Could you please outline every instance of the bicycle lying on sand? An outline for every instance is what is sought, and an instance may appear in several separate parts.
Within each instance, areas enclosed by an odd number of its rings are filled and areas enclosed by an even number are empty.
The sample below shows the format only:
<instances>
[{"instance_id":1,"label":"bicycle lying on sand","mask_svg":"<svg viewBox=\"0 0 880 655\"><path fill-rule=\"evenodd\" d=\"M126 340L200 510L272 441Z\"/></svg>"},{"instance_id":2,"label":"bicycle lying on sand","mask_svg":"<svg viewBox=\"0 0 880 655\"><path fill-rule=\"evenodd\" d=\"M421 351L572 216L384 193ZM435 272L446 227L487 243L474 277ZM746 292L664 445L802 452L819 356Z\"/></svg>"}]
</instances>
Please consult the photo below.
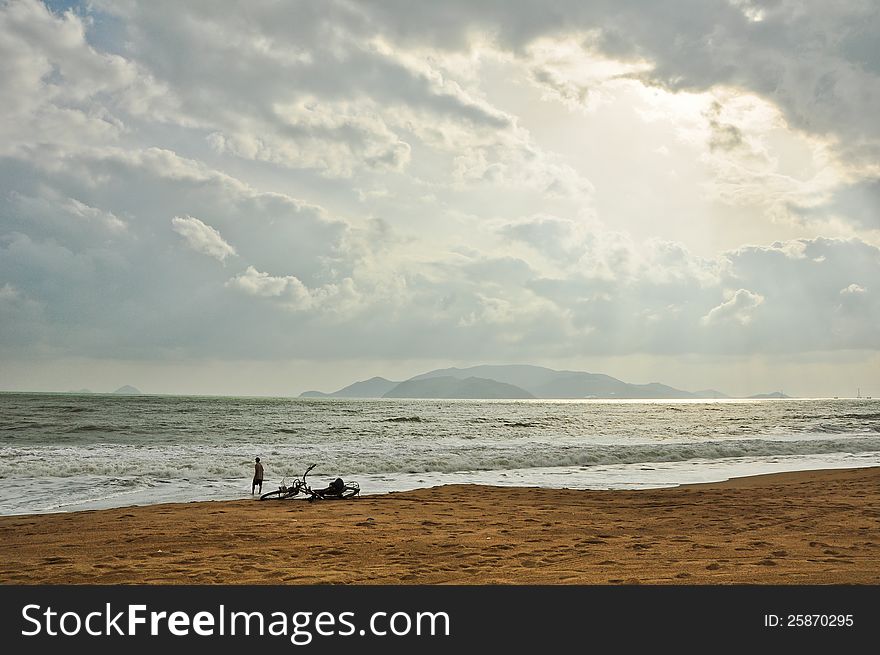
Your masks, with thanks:
<instances>
[{"instance_id":1,"label":"bicycle lying on sand","mask_svg":"<svg viewBox=\"0 0 880 655\"><path fill-rule=\"evenodd\" d=\"M359 495L360 489L358 482L344 482L341 478L337 478L324 489L312 489L306 481L306 477L317 465L312 463L306 470L301 477L295 478L289 486L285 477L278 489L261 495L259 500L281 500L292 499L302 495L310 501L319 500L344 499L351 498Z\"/></svg>"}]
</instances>

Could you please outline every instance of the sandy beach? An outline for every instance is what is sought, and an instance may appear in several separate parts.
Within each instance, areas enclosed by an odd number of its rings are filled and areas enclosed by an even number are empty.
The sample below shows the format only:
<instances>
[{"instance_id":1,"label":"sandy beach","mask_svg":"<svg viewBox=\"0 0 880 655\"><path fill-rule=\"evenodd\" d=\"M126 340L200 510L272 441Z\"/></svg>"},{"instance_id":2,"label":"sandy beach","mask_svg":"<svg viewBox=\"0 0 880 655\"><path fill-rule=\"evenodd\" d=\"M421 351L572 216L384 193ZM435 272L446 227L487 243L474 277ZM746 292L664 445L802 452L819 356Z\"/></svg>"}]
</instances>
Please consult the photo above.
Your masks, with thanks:
<instances>
[{"instance_id":1,"label":"sandy beach","mask_svg":"<svg viewBox=\"0 0 880 655\"><path fill-rule=\"evenodd\" d=\"M638 491L587 491L459 485L328 502L249 500L158 505L57 514L0 517L0 584L301 584L318 583L409 584L880 584L880 468L788 473L735 479L722 483Z\"/></svg>"}]
</instances>

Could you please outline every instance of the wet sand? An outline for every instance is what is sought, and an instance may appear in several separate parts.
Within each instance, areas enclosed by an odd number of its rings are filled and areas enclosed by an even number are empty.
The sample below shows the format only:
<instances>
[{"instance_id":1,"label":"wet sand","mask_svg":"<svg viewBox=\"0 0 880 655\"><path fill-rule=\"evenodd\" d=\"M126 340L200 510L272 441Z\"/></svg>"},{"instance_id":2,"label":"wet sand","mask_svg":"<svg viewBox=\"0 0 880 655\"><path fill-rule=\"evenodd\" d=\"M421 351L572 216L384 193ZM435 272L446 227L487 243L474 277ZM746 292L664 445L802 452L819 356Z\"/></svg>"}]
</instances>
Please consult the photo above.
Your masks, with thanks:
<instances>
[{"instance_id":1,"label":"wet sand","mask_svg":"<svg viewBox=\"0 0 880 655\"><path fill-rule=\"evenodd\" d=\"M342 501L235 501L170 504L57 514L0 517L0 584L309 584L314 583L419 584L880 584L880 467L789 473L741 478L722 483L640 491L588 491L458 485Z\"/></svg>"}]
</instances>

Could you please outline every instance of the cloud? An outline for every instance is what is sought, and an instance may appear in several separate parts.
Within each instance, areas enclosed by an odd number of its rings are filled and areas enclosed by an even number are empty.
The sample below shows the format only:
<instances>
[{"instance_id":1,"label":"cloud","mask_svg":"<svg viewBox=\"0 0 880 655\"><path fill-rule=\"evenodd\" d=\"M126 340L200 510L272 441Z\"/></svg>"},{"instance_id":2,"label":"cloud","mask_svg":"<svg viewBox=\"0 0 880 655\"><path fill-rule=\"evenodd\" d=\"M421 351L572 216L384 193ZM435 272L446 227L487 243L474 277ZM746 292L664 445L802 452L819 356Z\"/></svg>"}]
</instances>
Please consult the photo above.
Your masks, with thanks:
<instances>
[{"instance_id":1,"label":"cloud","mask_svg":"<svg viewBox=\"0 0 880 655\"><path fill-rule=\"evenodd\" d=\"M867 291L865 288L857 284L854 283L840 290L840 295L857 295L866 293Z\"/></svg>"},{"instance_id":2,"label":"cloud","mask_svg":"<svg viewBox=\"0 0 880 655\"><path fill-rule=\"evenodd\" d=\"M573 263L582 258L591 246L593 239L587 226L573 221L552 216L540 216L501 225L498 230L502 236L521 243L559 262Z\"/></svg>"},{"instance_id":3,"label":"cloud","mask_svg":"<svg viewBox=\"0 0 880 655\"><path fill-rule=\"evenodd\" d=\"M317 289L342 284L356 260L345 255L348 223L331 217L320 207L283 194L261 192L235 178L162 149L87 148L75 153L32 149L28 158L0 158L0 278L37 304L4 318L16 323L1 331L0 351L24 353L66 352L70 355L114 357L166 357L174 353L196 357L215 352L255 356L263 347L253 349L244 336L253 333L255 321L272 325L274 306L251 306L225 284L231 275L176 246L182 236L187 246L226 263L239 260L258 270L275 270L280 277L291 276ZM124 217L125 229L111 229L101 217ZM287 304L305 303L289 290ZM31 334L26 346L13 336ZM211 217L211 226L194 216ZM65 206L77 211L59 211Z\"/></svg>"},{"instance_id":4,"label":"cloud","mask_svg":"<svg viewBox=\"0 0 880 655\"><path fill-rule=\"evenodd\" d=\"M323 2L320 10L300 7L295 12L267 3L258 3L244 16L217 10L211 5L158 2L145 4L95 3L91 10L110 17L125 30L123 54L158 91L135 117L115 113L117 121L158 121L200 131L216 153L344 179L375 173L401 173L410 167L414 150L432 149L451 159L452 180L444 186L458 188L480 185L534 188L550 197L585 199L592 187L573 167L537 145L509 113L490 103L479 88L467 82L477 63L464 72L448 67L446 54L400 47L388 26L376 21L369 8L340 2ZM121 98L133 92L120 90Z\"/></svg>"},{"instance_id":5,"label":"cloud","mask_svg":"<svg viewBox=\"0 0 880 655\"><path fill-rule=\"evenodd\" d=\"M219 261L224 262L227 257L236 255L235 249L223 239L218 231L200 220L190 216L174 217L171 222L173 230L183 237L188 246L197 252L213 257Z\"/></svg>"},{"instance_id":6,"label":"cloud","mask_svg":"<svg viewBox=\"0 0 880 655\"><path fill-rule=\"evenodd\" d=\"M237 288L251 295L272 298L282 298L286 306L295 309L307 309L311 303L311 294L299 279L294 276L277 277L258 271L250 265L245 272L233 278L226 283L230 287Z\"/></svg>"},{"instance_id":7,"label":"cloud","mask_svg":"<svg viewBox=\"0 0 880 655\"><path fill-rule=\"evenodd\" d=\"M19 293L10 283L5 283L0 289L0 302L9 302L17 300L19 297Z\"/></svg>"},{"instance_id":8,"label":"cloud","mask_svg":"<svg viewBox=\"0 0 880 655\"><path fill-rule=\"evenodd\" d=\"M804 217L820 217L824 215L831 215L844 217L859 226L871 229L880 229L880 180L876 177L868 177L842 186L835 190L825 202L806 207L802 205L795 206L795 211Z\"/></svg>"},{"instance_id":9,"label":"cloud","mask_svg":"<svg viewBox=\"0 0 880 655\"><path fill-rule=\"evenodd\" d=\"M743 289L738 289L728 300L713 308L701 320L702 324L711 325L729 321L736 321L742 325L746 325L751 322L754 312L765 300L762 295Z\"/></svg>"},{"instance_id":10,"label":"cloud","mask_svg":"<svg viewBox=\"0 0 880 655\"><path fill-rule=\"evenodd\" d=\"M485 244L459 234L447 247L402 237L400 229L378 219L359 226L328 216L327 210L283 194L259 192L238 180L168 152L104 149L54 159L36 154L33 162L0 160L0 179L14 183L26 174L31 186L16 184L20 197L1 188L0 279L32 304L4 317L9 324L0 343L1 351L52 348L61 353L124 356L200 356L219 351L243 357L310 356L441 357L516 358L576 354L780 352L880 346L874 326L880 317L880 301L858 291L880 277L880 249L858 239L802 239L734 249L713 258L699 257L677 242L657 240L638 243L595 220L575 220L544 214L495 223ZM56 198L45 189L60 188L103 215L125 216L126 230L111 230L98 221L89 237L56 226L57 212L21 198ZM222 272L172 246L184 230L187 243L232 265L224 244L233 243L242 269ZM865 302L841 305L841 298L859 295ZM177 231L168 229L167 215L177 216ZM193 216L211 216L211 227Z\"/></svg>"},{"instance_id":11,"label":"cloud","mask_svg":"<svg viewBox=\"0 0 880 655\"><path fill-rule=\"evenodd\" d=\"M767 3L681 0L658 4L641 0L617 2L556 2L552 12L543 11L540 2L483 2L477 10L469 3L453 0L438 8L431 3L373 3L367 10L391 41L406 47L433 48L450 53L497 51L529 70L529 80L566 107L595 113L607 99L636 83L678 100L688 95L713 97L722 103L698 117L701 129L687 128L704 139L708 151L700 160L716 178L703 187L710 197L730 206L745 208L777 224L796 223L809 209L813 222L839 236L877 227L875 204L861 192L840 197L842 204L825 205L838 188L876 179L876 162L880 156L880 128L873 116L880 101L880 53L872 36L880 26L880 11L875 4L856 2L781 2ZM730 98L751 98L775 110L774 124L758 127L742 123L741 111L730 109ZM505 170L487 157L490 166L468 166L472 179L501 178Z\"/></svg>"},{"instance_id":12,"label":"cloud","mask_svg":"<svg viewBox=\"0 0 880 655\"><path fill-rule=\"evenodd\" d=\"M500 47L519 53L539 39L586 33L591 37L588 44L608 57L624 61L645 60L653 66L640 77L675 90L704 90L715 85L737 86L772 99L782 107L790 124L810 132L835 134L853 154L862 145L877 148L877 124L870 118L877 101L880 55L872 42L880 17L875 5L855 2L821 3L774 2L760 4L722 0L666 2L661 6L646 0L584 3L573 1L554 3L554 11L546 12L540 2L483 2L478 10L462 0L454 0L437 5L429 2L389 2L370 4L369 13L396 39L405 43L419 42L450 50L465 49L487 34ZM862 139L870 135L870 145Z\"/></svg>"},{"instance_id":13,"label":"cloud","mask_svg":"<svg viewBox=\"0 0 880 655\"><path fill-rule=\"evenodd\" d=\"M90 45L86 38L87 22L71 11L57 15L35 0L16 0L0 6L0 85L4 100L0 107L0 154L9 153L38 142L73 145L85 140L108 143L116 140L126 131L122 117L148 115L160 121L167 119L175 104L174 93L153 78L145 68L133 61L117 54L100 51Z\"/></svg>"},{"instance_id":14,"label":"cloud","mask_svg":"<svg viewBox=\"0 0 880 655\"><path fill-rule=\"evenodd\" d=\"M733 150L742 147L744 143L744 137L742 132L736 125L722 122L720 117L722 108L719 102L715 101L707 113L707 118L711 132L711 136L709 140L709 146L710 150Z\"/></svg>"},{"instance_id":15,"label":"cloud","mask_svg":"<svg viewBox=\"0 0 880 655\"><path fill-rule=\"evenodd\" d=\"M320 101L306 98L294 104L274 107L278 123L274 131L250 131L212 132L207 139L218 152L227 152L243 158L271 162L294 168L315 168L332 177L351 177L357 165L372 170L401 170L409 163L411 147L390 130L376 107L358 106L351 103Z\"/></svg>"},{"instance_id":16,"label":"cloud","mask_svg":"<svg viewBox=\"0 0 880 655\"><path fill-rule=\"evenodd\" d=\"M275 277L259 272L250 265L245 272L227 282L228 285L237 287L250 294L265 297L274 297L279 296L289 287L296 289L304 289L302 284L295 276Z\"/></svg>"},{"instance_id":17,"label":"cloud","mask_svg":"<svg viewBox=\"0 0 880 655\"><path fill-rule=\"evenodd\" d=\"M145 4L98 3L99 8L127 27L127 54L148 70L178 100L172 120L210 130L209 140L215 148L248 159L267 161L293 168L310 168L332 177L350 177L354 170L399 170L408 164L410 146L401 134L408 127L394 121L400 107L425 121L452 120L474 130L505 129L512 123L508 116L441 75L424 60L408 57L386 42L361 8L334 1L322 5L321 9L300 7L295 12L269 3L258 3L244 15L216 10L216 6L160 2ZM173 24L167 20L170 11L176 17Z\"/></svg>"},{"instance_id":18,"label":"cloud","mask_svg":"<svg viewBox=\"0 0 880 655\"><path fill-rule=\"evenodd\" d=\"M607 58L597 51L584 47L596 36L594 31L553 38L535 39L526 49L530 80L543 90L545 99L555 98L572 110L594 111L603 103L619 83L652 68L650 62L637 60L625 61Z\"/></svg>"},{"instance_id":19,"label":"cloud","mask_svg":"<svg viewBox=\"0 0 880 655\"><path fill-rule=\"evenodd\" d=\"M246 13L218 10L216 3L89 3L63 14L31 0L0 5L0 354L31 357L78 356L126 359L413 357L518 359L604 355L756 354L879 348L880 300L871 291L880 274L876 233L876 158L877 53L871 34L877 15L868 5L722 2L560 2L461 2L305 3L292 7L256 1ZM684 177L685 200L661 209L643 199L676 195L666 185L673 172ZM613 149L616 143L647 154L648 163ZM825 222L790 221L787 212L822 218ZM626 174L609 182L614 158ZM609 117L632 99L631 115ZM633 226L620 217L635 205ZM842 228L823 231L838 215Z\"/></svg>"}]
</instances>

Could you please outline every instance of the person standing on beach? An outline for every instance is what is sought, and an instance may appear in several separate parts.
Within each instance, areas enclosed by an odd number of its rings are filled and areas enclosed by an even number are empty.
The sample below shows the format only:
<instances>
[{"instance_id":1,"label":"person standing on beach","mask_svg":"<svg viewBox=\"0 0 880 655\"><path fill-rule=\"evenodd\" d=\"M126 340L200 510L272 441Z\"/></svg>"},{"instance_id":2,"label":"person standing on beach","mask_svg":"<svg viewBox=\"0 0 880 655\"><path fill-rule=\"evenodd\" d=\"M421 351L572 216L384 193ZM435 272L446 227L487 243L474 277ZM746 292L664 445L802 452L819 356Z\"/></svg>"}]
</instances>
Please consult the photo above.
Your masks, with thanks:
<instances>
[{"instance_id":1,"label":"person standing on beach","mask_svg":"<svg viewBox=\"0 0 880 655\"><path fill-rule=\"evenodd\" d=\"M254 493L254 489L259 485L259 493L262 493L262 489L263 477L264 471L263 466L260 461L260 457L255 457L255 469L253 481L252 486L252 496Z\"/></svg>"}]
</instances>

